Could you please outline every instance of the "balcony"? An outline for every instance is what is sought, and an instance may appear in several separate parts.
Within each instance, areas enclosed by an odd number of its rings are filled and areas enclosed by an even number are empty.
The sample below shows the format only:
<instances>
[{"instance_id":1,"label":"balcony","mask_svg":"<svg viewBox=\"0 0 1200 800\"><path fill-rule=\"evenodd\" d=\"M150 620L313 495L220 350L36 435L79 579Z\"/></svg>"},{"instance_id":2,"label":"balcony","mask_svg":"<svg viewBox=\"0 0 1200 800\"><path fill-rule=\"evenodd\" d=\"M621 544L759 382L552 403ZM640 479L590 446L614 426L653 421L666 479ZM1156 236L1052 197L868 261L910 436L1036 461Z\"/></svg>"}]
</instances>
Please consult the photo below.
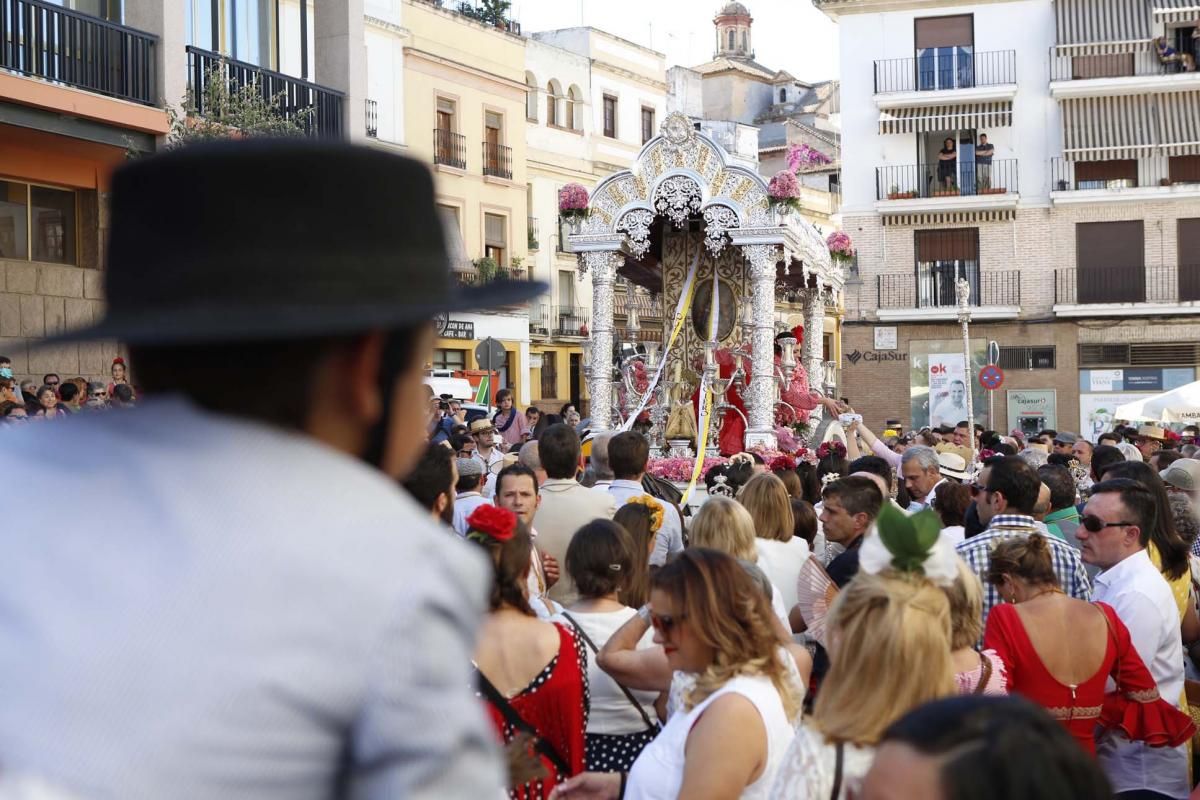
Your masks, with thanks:
<instances>
[{"instance_id":1,"label":"balcony","mask_svg":"<svg viewBox=\"0 0 1200 800\"><path fill-rule=\"evenodd\" d=\"M1054 313L1061 317L1145 315L1163 315L1200 313L1200 262L1175 266L1150 266L1132 265L1124 267L1067 268L1055 270Z\"/></svg>"},{"instance_id":2,"label":"balcony","mask_svg":"<svg viewBox=\"0 0 1200 800\"><path fill-rule=\"evenodd\" d=\"M905 213L917 211L964 210L982 210L1015 208L1018 197L1018 161L1014 159L995 159L990 166L972 162L958 163L939 177L939 165L903 165L876 168L877 209L882 213Z\"/></svg>"},{"instance_id":3,"label":"balcony","mask_svg":"<svg viewBox=\"0 0 1200 800\"><path fill-rule=\"evenodd\" d=\"M40 0L0 0L0 68L43 80L153 107L158 102L154 68L158 37L82 13L62 8Z\"/></svg>"},{"instance_id":4,"label":"balcony","mask_svg":"<svg viewBox=\"0 0 1200 800\"><path fill-rule=\"evenodd\" d=\"M343 138L345 127L343 117L344 93L287 75L192 46L187 46L189 86L197 114L219 119L219 110L206 108L206 99L209 81L216 75L232 88L239 89L247 86L256 85L264 98L277 102L280 113L287 119L304 116L307 135L325 138Z\"/></svg>"},{"instance_id":5,"label":"balcony","mask_svg":"<svg viewBox=\"0 0 1200 800\"><path fill-rule=\"evenodd\" d=\"M553 305L542 303L531 307L529 321L531 335L546 338L581 338L589 335L590 309L571 305Z\"/></svg>"},{"instance_id":6,"label":"balcony","mask_svg":"<svg viewBox=\"0 0 1200 800\"><path fill-rule=\"evenodd\" d=\"M482 145L483 175L508 180L512 180L512 148L485 141Z\"/></svg>"},{"instance_id":7,"label":"balcony","mask_svg":"<svg viewBox=\"0 0 1200 800\"><path fill-rule=\"evenodd\" d=\"M977 101L1010 99L1015 96L1017 77L1015 50L972 53L962 53L956 58L938 60L933 56L880 60L874 61L874 91L877 102L881 107L918 104L922 101L943 103L949 100Z\"/></svg>"},{"instance_id":8,"label":"balcony","mask_svg":"<svg viewBox=\"0 0 1200 800\"><path fill-rule=\"evenodd\" d=\"M378 138L378 105L377 101L370 99L365 99L365 112L366 134L367 138Z\"/></svg>"},{"instance_id":9,"label":"balcony","mask_svg":"<svg viewBox=\"0 0 1200 800\"><path fill-rule=\"evenodd\" d=\"M1055 99L1133 94L1149 91L1179 91L1200 89L1200 72L1186 72L1180 62L1164 62L1159 59L1153 43L1145 41L1126 41L1101 44L1060 45L1050 49L1049 60L1051 94Z\"/></svg>"},{"instance_id":10,"label":"balcony","mask_svg":"<svg viewBox=\"0 0 1200 800\"><path fill-rule=\"evenodd\" d=\"M454 272L455 278L461 286L472 286L476 287L499 281L525 281L530 279L526 268L500 267L494 267L482 269L476 264L468 264L463 270Z\"/></svg>"},{"instance_id":11,"label":"balcony","mask_svg":"<svg viewBox=\"0 0 1200 800\"><path fill-rule=\"evenodd\" d=\"M960 277L966 278L971 286L970 300L973 320L1013 319L1018 316L1020 308L1020 270L982 271L972 262L919 264L916 272L877 275L878 314L879 320L952 320L957 318L956 280Z\"/></svg>"},{"instance_id":12,"label":"balcony","mask_svg":"<svg viewBox=\"0 0 1200 800\"><path fill-rule=\"evenodd\" d=\"M445 166L460 170L466 170L466 142L465 137L452 131L436 127L433 131L434 151L434 164Z\"/></svg>"},{"instance_id":13,"label":"balcony","mask_svg":"<svg viewBox=\"0 0 1200 800\"><path fill-rule=\"evenodd\" d=\"M1200 171L1196 167L1194 159L1176 157L1168 158L1165 164L1161 158L1118 160L1103 162L1072 161L1059 157L1051 158L1050 171L1051 176L1050 199L1056 205L1087 203L1113 203L1173 199L1200 199Z\"/></svg>"}]
</instances>

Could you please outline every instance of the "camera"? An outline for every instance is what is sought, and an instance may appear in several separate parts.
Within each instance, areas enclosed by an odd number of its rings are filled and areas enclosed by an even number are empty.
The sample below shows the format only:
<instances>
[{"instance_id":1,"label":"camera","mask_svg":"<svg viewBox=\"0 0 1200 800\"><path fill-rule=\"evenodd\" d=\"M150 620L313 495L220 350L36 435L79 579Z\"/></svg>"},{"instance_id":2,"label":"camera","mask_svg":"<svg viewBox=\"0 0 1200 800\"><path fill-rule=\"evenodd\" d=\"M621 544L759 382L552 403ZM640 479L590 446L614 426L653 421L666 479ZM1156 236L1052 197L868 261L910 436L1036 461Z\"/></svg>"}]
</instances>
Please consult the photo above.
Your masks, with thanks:
<instances>
[{"instance_id":1,"label":"camera","mask_svg":"<svg viewBox=\"0 0 1200 800\"><path fill-rule=\"evenodd\" d=\"M863 419L861 414L851 413L840 414L839 419L840 424L844 427L848 427L856 422L861 423Z\"/></svg>"}]
</instances>

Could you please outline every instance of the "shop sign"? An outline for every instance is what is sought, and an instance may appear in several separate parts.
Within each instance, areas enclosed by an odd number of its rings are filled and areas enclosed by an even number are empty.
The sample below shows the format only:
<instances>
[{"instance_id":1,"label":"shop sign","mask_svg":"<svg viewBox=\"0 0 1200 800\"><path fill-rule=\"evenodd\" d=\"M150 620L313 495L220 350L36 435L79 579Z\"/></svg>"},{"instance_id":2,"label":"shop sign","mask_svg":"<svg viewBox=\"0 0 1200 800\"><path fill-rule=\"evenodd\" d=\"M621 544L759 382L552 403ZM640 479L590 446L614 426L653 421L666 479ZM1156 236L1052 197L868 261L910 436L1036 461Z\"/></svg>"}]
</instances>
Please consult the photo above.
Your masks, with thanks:
<instances>
[{"instance_id":1,"label":"shop sign","mask_svg":"<svg viewBox=\"0 0 1200 800\"><path fill-rule=\"evenodd\" d=\"M1017 390L1009 389L1007 393L1007 422L1009 430L1018 429L1028 433L1034 433L1049 428L1053 429L1058 427L1056 415L1056 392L1052 390Z\"/></svg>"},{"instance_id":2,"label":"shop sign","mask_svg":"<svg viewBox=\"0 0 1200 800\"><path fill-rule=\"evenodd\" d=\"M448 320L442 336L446 338L471 340L475 339L474 321Z\"/></svg>"},{"instance_id":3,"label":"shop sign","mask_svg":"<svg viewBox=\"0 0 1200 800\"><path fill-rule=\"evenodd\" d=\"M1124 371L1122 388L1127 391L1144 391L1159 392L1163 390L1163 375L1161 369L1128 369Z\"/></svg>"},{"instance_id":4,"label":"shop sign","mask_svg":"<svg viewBox=\"0 0 1200 800\"><path fill-rule=\"evenodd\" d=\"M531 369L541 369L543 365L543 361L542 354L538 353L531 353L530 356L529 365Z\"/></svg>"},{"instance_id":5,"label":"shop sign","mask_svg":"<svg viewBox=\"0 0 1200 800\"><path fill-rule=\"evenodd\" d=\"M874 327L874 349L878 351L893 351L897 349L897 327L892 326L890 327Z\"/></svg>"},{"instance_id":6,"label":"shop sign","mask_svg":"<svg viewBox=\"0 0 1200 800\"><path fill-rule=\"evenodd\" d=\"M895 351L883 351L873 350L863 351L855 350L845 354L845 358L851 366L855 366L862 362L866 363L889 362L907 362L909 354Z\"/></svg>"},{"instance_id":7,"label":"shop sign","mask_svg":"<svg viewBox=\"0 0 1200 800\"><path fill-rule=\"evenodd\" d=\"M1092 392L1103 392L1120 391L1122 387L1123 375L1124 371L1120 369L1114 369L1110 370L1089 370L1089 383L1088 390Z\"/></svg>"}]
</instances>

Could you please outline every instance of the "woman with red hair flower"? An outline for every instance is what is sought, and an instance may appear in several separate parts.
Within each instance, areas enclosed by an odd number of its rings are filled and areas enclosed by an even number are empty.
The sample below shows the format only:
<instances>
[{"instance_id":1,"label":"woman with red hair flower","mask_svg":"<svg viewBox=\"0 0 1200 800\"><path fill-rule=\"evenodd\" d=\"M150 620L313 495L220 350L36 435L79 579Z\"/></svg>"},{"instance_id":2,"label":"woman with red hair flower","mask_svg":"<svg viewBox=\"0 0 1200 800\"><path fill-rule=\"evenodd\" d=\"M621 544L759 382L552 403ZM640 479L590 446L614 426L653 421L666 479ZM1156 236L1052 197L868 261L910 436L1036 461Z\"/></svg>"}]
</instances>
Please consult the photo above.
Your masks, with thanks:
<instances>
[{"instance_id":1,"label":"woman with red hair flower","mask_svg":"<svg viewBox=\"0 0 1200 800\"><path fill-rule=\"evenodd\" d=\"M488 713L507 749L510 772L509 795L516 800L544 800L558 783L583 770L588 709L587 655L581 643L567 626L539 621L528 603L528 581L532 544L529 529L510 510L483 504L466 519L467 539L485 548L493 565L494 578L490 600L491 612L480 633L474 659L481 694L487 702Z\"/></svg>"}]
</instances>

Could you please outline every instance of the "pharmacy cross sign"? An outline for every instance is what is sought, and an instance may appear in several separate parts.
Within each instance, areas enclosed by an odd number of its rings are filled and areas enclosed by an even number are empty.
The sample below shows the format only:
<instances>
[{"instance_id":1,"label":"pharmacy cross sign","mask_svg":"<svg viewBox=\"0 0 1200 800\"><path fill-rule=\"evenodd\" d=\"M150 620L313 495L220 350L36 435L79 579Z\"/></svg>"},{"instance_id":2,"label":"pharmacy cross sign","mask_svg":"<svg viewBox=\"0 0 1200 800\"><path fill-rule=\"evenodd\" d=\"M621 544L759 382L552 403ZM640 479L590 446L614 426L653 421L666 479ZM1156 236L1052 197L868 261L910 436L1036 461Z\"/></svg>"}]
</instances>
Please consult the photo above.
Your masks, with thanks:
<instances>
[{"instance_id":1,"label":"pharmacy cross sign","mask_svg":"<svg viewBox=\"0 0 1200 800\"><path fill-rule=\"evenodd\" d=\"M999 389L1003 384L1005 376L1003 370L999 367L993 364L989 364L982 369L979 374L979 382L986 390L993 391Z\"/></svg>"}]
</instances>

